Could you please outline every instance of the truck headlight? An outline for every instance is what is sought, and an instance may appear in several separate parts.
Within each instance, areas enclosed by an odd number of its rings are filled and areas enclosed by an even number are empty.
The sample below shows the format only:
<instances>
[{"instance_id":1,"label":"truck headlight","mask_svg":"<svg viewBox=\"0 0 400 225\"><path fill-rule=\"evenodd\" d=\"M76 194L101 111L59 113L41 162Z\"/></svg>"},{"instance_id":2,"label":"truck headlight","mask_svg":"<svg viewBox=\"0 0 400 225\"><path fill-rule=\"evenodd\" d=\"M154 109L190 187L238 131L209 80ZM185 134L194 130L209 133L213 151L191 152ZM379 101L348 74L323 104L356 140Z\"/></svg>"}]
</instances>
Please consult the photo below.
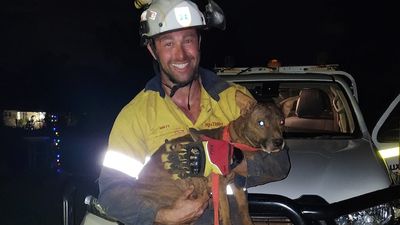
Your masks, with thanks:
<instances>
[{"instance_id":1,"label":"truck headlight","mask_svg":"<svg viewBox=\"0 0 400 225\"><path fill-rule=\"evenodd\" d=\"M335 219L336 224L341 225L382 225L387 223L391 220L393 216L393 212L392 208L390 204L386 203L363 210L359 211L349 214L341 216Z\"/></svg>"}]
</instances>

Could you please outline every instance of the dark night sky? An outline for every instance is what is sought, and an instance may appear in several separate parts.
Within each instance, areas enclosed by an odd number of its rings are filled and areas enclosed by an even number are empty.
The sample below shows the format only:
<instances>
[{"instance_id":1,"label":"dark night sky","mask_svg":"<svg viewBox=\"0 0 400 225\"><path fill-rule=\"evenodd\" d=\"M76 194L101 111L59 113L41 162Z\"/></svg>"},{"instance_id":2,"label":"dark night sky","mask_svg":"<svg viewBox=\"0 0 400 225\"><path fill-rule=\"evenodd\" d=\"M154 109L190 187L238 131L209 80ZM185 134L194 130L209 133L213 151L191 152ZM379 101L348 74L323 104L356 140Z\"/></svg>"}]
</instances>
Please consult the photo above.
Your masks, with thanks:
<instances>
[{"instance_id":1,"label":"dark night sky","mask_svg":"<svg viewBox=\"0 0 400 225\"><path fill-rule=\"evenodd\" d=\"M139 11L132 6L132 0L103 1L85 0L56 1L44 0L3 0L0 9L0 89L0 108L43 109L43 110L103 112L103 116L113 119L120 108L134 96L151 76L151 59L145 50L139 46L138 29ZM394 80L398 73L396 69L400 65L398 13L393 3L382 2L366 2L350 3L344 0L318 1L264 1L248 0L244 1L221 0L217 2L225 12L227 20L227 31L212 30L203 35L202 50L202 65L208 68L215 66L223 66L225 56L233 56L237 66L263 66L270 58L278 58L285 65L304 65L322 62L339 64L354 76L359 86L360 104L367 117L367 122L374 123L392 98L399 90L399 86Z\"/></svg>"}]
</instances>

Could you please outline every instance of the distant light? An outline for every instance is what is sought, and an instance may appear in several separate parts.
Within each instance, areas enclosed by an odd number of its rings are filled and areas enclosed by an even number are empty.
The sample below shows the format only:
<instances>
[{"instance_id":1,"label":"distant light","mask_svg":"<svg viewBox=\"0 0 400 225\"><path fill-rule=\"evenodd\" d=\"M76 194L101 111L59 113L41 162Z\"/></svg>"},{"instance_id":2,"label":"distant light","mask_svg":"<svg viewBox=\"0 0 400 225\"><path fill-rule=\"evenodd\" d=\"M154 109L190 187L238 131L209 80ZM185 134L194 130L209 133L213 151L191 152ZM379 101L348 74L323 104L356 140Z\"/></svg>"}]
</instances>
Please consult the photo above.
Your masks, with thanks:
<instances>
[{"instance_id":1,"label":"distant light","mask_svg":"<svg viewBox=\"0 0 400 225\"><path fill-rule=\"evenodd\" d=\"M280 67L281 67L281 63L276 59L272 59L267 63L267 67L272 69L276 69Z\"/></svg>"},{"instance_id":2,"label":"distant light","mask_svg":"<svg viewBox=\"0 0 400 225\"><path fill-rule=\"evenodd\" d=\"M41 120L45 119L46 112L39 112L39 120Z\"/></svg>"}]
</instances>

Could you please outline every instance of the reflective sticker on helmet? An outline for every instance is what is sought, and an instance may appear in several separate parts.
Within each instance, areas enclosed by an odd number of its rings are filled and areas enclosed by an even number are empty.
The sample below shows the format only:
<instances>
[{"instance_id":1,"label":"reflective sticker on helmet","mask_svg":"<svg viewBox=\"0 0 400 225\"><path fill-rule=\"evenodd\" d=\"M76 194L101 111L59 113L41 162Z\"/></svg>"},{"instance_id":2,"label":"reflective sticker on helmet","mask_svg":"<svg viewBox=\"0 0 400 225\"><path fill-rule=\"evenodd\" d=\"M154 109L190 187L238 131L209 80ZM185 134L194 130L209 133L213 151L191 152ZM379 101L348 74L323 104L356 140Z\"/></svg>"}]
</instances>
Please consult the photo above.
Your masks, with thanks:
<instances>
[{"instance_id":1,"label":"reflective sticker on helmet","mask_svg":"<svg viewBox=\"0 0 400 225\"><path fill-rule=\"evenodd\" d=\"M191 23L191 16L190 12L189 7L185 6L187 7L178 7L174 9L175 16L177 21L181 26L185 27L190 25Z\"/></svg>"},{"instance_id":2,"label":"reflective sticker on helmet","mask_svg":"<svg viewBox=\"0 0 400 225\"><path fill-rule=\"evenodd\" d=\"M143 13L141 15L141 19L139 20L143 21L146 21L147 20L146 15L147 17L147 11L143 11Z\"/></svg>"},{"instance_id":3,"label":"reflective sticker on helmet","mask_svg":"<svg viewBox=\"0 0 400 225\"><path fill-rule=\"evenodd\" d=\"M149 19L154 20L156 19L157 13L157 12L149 10L150 15L148 17Z\"/></svg>"}]
</instances>

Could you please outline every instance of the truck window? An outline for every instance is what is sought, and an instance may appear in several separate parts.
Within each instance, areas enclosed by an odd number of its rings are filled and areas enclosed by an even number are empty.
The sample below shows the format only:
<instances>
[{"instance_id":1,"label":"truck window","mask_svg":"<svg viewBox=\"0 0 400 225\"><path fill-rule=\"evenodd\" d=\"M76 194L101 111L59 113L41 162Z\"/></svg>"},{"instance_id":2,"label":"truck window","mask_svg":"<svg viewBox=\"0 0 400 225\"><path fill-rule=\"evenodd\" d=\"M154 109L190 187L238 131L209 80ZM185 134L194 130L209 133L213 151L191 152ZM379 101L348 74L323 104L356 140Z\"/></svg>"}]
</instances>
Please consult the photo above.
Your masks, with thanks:
<instances>
[{"instance_id":1,"label":"truck window","mask_svg":"<svg viewBox=\"0 0 400 225\"><path fill-rule=\"evenodd\" d=\"M285 129L287 134L319 134L323 133L335 135L346 134L352 134L355 130L355 123L351 107L345 94L336 83L320 82L297 82L256 81L252 82L237 82L240 84L247 87L252 94L259 102L272 101L276 103L281 108L285 118Z\"/></svg>"}]
</instances>

